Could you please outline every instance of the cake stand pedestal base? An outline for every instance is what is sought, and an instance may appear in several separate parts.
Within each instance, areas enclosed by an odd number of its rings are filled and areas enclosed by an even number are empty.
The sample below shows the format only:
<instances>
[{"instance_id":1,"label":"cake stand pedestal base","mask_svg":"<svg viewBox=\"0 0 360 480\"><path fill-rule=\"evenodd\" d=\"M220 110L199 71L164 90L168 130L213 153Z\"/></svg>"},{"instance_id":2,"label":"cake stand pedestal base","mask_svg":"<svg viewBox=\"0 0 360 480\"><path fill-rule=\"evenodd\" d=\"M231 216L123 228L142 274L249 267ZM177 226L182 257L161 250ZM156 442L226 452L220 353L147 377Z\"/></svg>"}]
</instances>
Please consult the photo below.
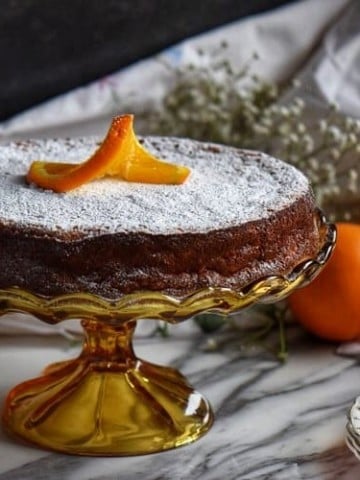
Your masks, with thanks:
<instances>
[{"instance_id":1,"label":"cake stand pedestal base","mask_svg":"<svg viewBox=\"0 0 360 480\"><path fill-rule=\"evenodd\" d=\"M132 346L132 338L135 326L133 321L119 326L94 320L82 320L86 335L82 352L77 359L50 365L41 377L21 383L9 393L6 402L3 419L6 430L17 437L42 447L70 454L115 456L151 453L174 448L194 441L210 428L213 418L211 409L205 398L191 387L183 376L174 369L151 364L136 358Z\"/></svg>"}]
</instances>

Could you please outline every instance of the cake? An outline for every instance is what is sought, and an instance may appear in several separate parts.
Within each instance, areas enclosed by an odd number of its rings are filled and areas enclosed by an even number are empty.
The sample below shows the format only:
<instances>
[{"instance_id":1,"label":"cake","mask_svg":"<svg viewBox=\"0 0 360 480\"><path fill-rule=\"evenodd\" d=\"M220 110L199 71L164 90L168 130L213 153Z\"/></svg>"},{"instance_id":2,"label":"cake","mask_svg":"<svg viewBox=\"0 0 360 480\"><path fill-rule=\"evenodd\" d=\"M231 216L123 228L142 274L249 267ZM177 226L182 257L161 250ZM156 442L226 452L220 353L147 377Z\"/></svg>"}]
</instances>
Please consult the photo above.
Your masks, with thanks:
<instances>
[{"instance_id":1,"label":"cake","mask_svg":"<svg viewBox=\"0 0 360 480\"><path fill-rule=\"evenodd\" d=\"M314 257L323 241L316 207L308 180L295 168L266 154L185 139L146 137L141 140L146 148L159 157L191 168L191 177L182 185L153 185L127 182L112 178L94 181L67 193L56 193L30 185L24 180L31 161L42 159L74 163L84 160L99 145L95 138L22 141L0 146L0 288L19 287L39 295L51 296L75 292L88 292L111 300L136 291L161 291L180 297L205 287L225 287L239 289L265 276L289 274L301 261Z\"/></svg>"}]
</instances>

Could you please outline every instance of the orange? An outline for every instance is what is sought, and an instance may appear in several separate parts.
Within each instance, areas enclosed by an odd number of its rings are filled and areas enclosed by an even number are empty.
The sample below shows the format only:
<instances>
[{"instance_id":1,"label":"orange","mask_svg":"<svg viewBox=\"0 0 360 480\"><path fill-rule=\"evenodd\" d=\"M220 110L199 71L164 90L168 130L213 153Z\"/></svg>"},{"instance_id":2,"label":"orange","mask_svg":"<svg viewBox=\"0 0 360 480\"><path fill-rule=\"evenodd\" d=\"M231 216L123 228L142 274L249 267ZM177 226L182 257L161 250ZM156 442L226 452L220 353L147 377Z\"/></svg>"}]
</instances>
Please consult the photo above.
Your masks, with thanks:
<instances>
[{"instance_id":1,"label":"orange","mask_svg":"<svg viewBox=\"0 0 360 480\"><path fill-rule=\"evenodd\" d=\"M99 148L84 162L80 164L75 164L40 161L36 161L32 163L26 177L28 182L36 184L40 187L58 192L65 192L73 189L87 182L107 176L117 177L127 181L149 183L172 184L180 184L184 182L191 172L187 167L170 164L156 158L141 145L135 135L133 128L133 115L122 115L114 118L107 134Z\"/></svg>"},{"instance_id":2,"label":"orange","mask_svg":"<svg viewBox=\"0 0 360 480\"><path fill-rule=\"evenodd\" d=\"M313 282L307 286L294 292L289 298L289 306L295 317L306 329L324 339L334 341L350 341L360 338L360 225L348 223L337 223L338 238L334 253L323 270Z\"/></svg>"}]
</instances>

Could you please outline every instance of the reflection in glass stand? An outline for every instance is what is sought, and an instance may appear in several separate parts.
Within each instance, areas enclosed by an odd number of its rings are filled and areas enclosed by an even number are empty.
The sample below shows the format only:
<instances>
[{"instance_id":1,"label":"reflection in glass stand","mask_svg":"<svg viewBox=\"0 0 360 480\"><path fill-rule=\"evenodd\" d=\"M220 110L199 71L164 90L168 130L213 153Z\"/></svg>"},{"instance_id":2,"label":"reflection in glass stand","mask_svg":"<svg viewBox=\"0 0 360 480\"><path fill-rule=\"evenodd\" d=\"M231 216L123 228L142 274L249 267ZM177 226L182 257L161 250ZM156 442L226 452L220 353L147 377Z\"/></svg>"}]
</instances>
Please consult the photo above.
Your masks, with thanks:
<instances>
[{"instance_id":1,"label":"reflection in glass stand","mask_svg":"<svg viewBox=\"0 0 360 480\"><path fill-rule=\"evenodd\" d=\"M42 447L67 453L87 455L131 455L156 452L180 446L196 440L210 428L213 418L211 409L206 399L189 385L185 377L174 369L151 364L137 358L132 348L132 337L137 318L157 318L173 323L180 322L198 313L210 310L231 313L257 302L271 302L284 298L294 289L312 280L329 258L335 244L336 230L322 218L324 243L316 258L302 262L288 277L276 276L267 277L238 291L220 288L207 288L181 299L158 292L142 292L126 295L117 301L108 301L88 293L71 294L45 299L16 288L0 290L0 314L12 311L28 312L52 324L68 318L83 318L85 337L83 350L78 358L48 366L40 377L23 383L12 389L7 397L3 414L3 424L10 434Z\"/></svg>"}]
</instances>

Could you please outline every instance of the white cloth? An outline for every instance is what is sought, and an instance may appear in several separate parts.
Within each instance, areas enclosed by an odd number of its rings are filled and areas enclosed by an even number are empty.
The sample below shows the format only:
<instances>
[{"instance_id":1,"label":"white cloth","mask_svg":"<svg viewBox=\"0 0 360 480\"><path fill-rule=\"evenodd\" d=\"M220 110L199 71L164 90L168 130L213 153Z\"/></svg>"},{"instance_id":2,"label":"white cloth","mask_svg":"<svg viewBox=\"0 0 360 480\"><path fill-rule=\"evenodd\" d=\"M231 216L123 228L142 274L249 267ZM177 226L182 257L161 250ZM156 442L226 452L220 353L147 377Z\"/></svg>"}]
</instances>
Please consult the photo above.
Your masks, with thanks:
<instances>
[{"instance_id":1,"label":"white cloth","mask_svg":"<svg viewBox=\"0 0 360 480\"><path fill-rule=\"evenodd\" d=\"M177 65L190 60L194 63L201 61L196 49L200 47L205 49L218 46L225 39L229 46L225 53L235 67L241 67L256 52L261 59L254 65L254 71L263 78L279 82L289 79L308 60L307 66L303 71L303 76L312 77L317 87L317 103L321 97L339 102L346 112L356 115L360 113L360 8L358 0L354 0L349 7L348 0L327 0L325 9L323 0L305 0L273 11L238 21L188 40L161 53L159 58L150 58L91 84L58 97L18 115L0 125L0 140L5 141L16 138L47 136L56 137L104 133L112 115L123 111L125 105L129 106L129 99L133 99L133 112L139 107L159 100L172 80L171 70L165 68L160 58ZM0 317L0 334L13 334L26 333L47 334L57 332L65 335L74 325L68 322L52 327L26 315L10 314ZM322 46L313 58L312 54L323 38ZM340 26L335 26L325 38L324 33L333 24Z\"/></svg>"},{"instance_id":2,"label":"white cloth","mask_svg":"<svg viewBox=\"0 0 360 480\"><path fill-rule=\"evenodd\" d=\"M353 0L342 13L340 17L323 37L320 46L305 64L304 68L297 75L301 85L296 91L296 95L304 98L312 115L321 116L329 104L337 104L341 113L360 119L360 2ZM293 95L292 90L286 95L287 99Z\"/></svg>"},{"instance_id":3,"label":"white cloth","mask_svg":"<svg viewBox=\"0 0 360 480\"><path fill-rule=\"evenodd\" d=\"M206 49L217 46L225 39L229 46L225 53L235 68L243 66L255 51L261 59L254 65L254 73L265 79L281 82L291 77L308 58L321 40L324 32L339 16L349 0L327 0L325 9L323 0L306 0L269 12L240 20L185 41L163 52L159 56L142 61L130 67L58 97L15 117L0 125L0 141L13 137L64 136L74 136L103 133L107 127L111 116L128 108L131 101L132 111L136 112L139 106L150 104L159 100L173 78L171 72L164 65L161 59L176 65L191 61L195 63L201 61L196 51L199 47Z\"/></svg>"}]
</instances>

